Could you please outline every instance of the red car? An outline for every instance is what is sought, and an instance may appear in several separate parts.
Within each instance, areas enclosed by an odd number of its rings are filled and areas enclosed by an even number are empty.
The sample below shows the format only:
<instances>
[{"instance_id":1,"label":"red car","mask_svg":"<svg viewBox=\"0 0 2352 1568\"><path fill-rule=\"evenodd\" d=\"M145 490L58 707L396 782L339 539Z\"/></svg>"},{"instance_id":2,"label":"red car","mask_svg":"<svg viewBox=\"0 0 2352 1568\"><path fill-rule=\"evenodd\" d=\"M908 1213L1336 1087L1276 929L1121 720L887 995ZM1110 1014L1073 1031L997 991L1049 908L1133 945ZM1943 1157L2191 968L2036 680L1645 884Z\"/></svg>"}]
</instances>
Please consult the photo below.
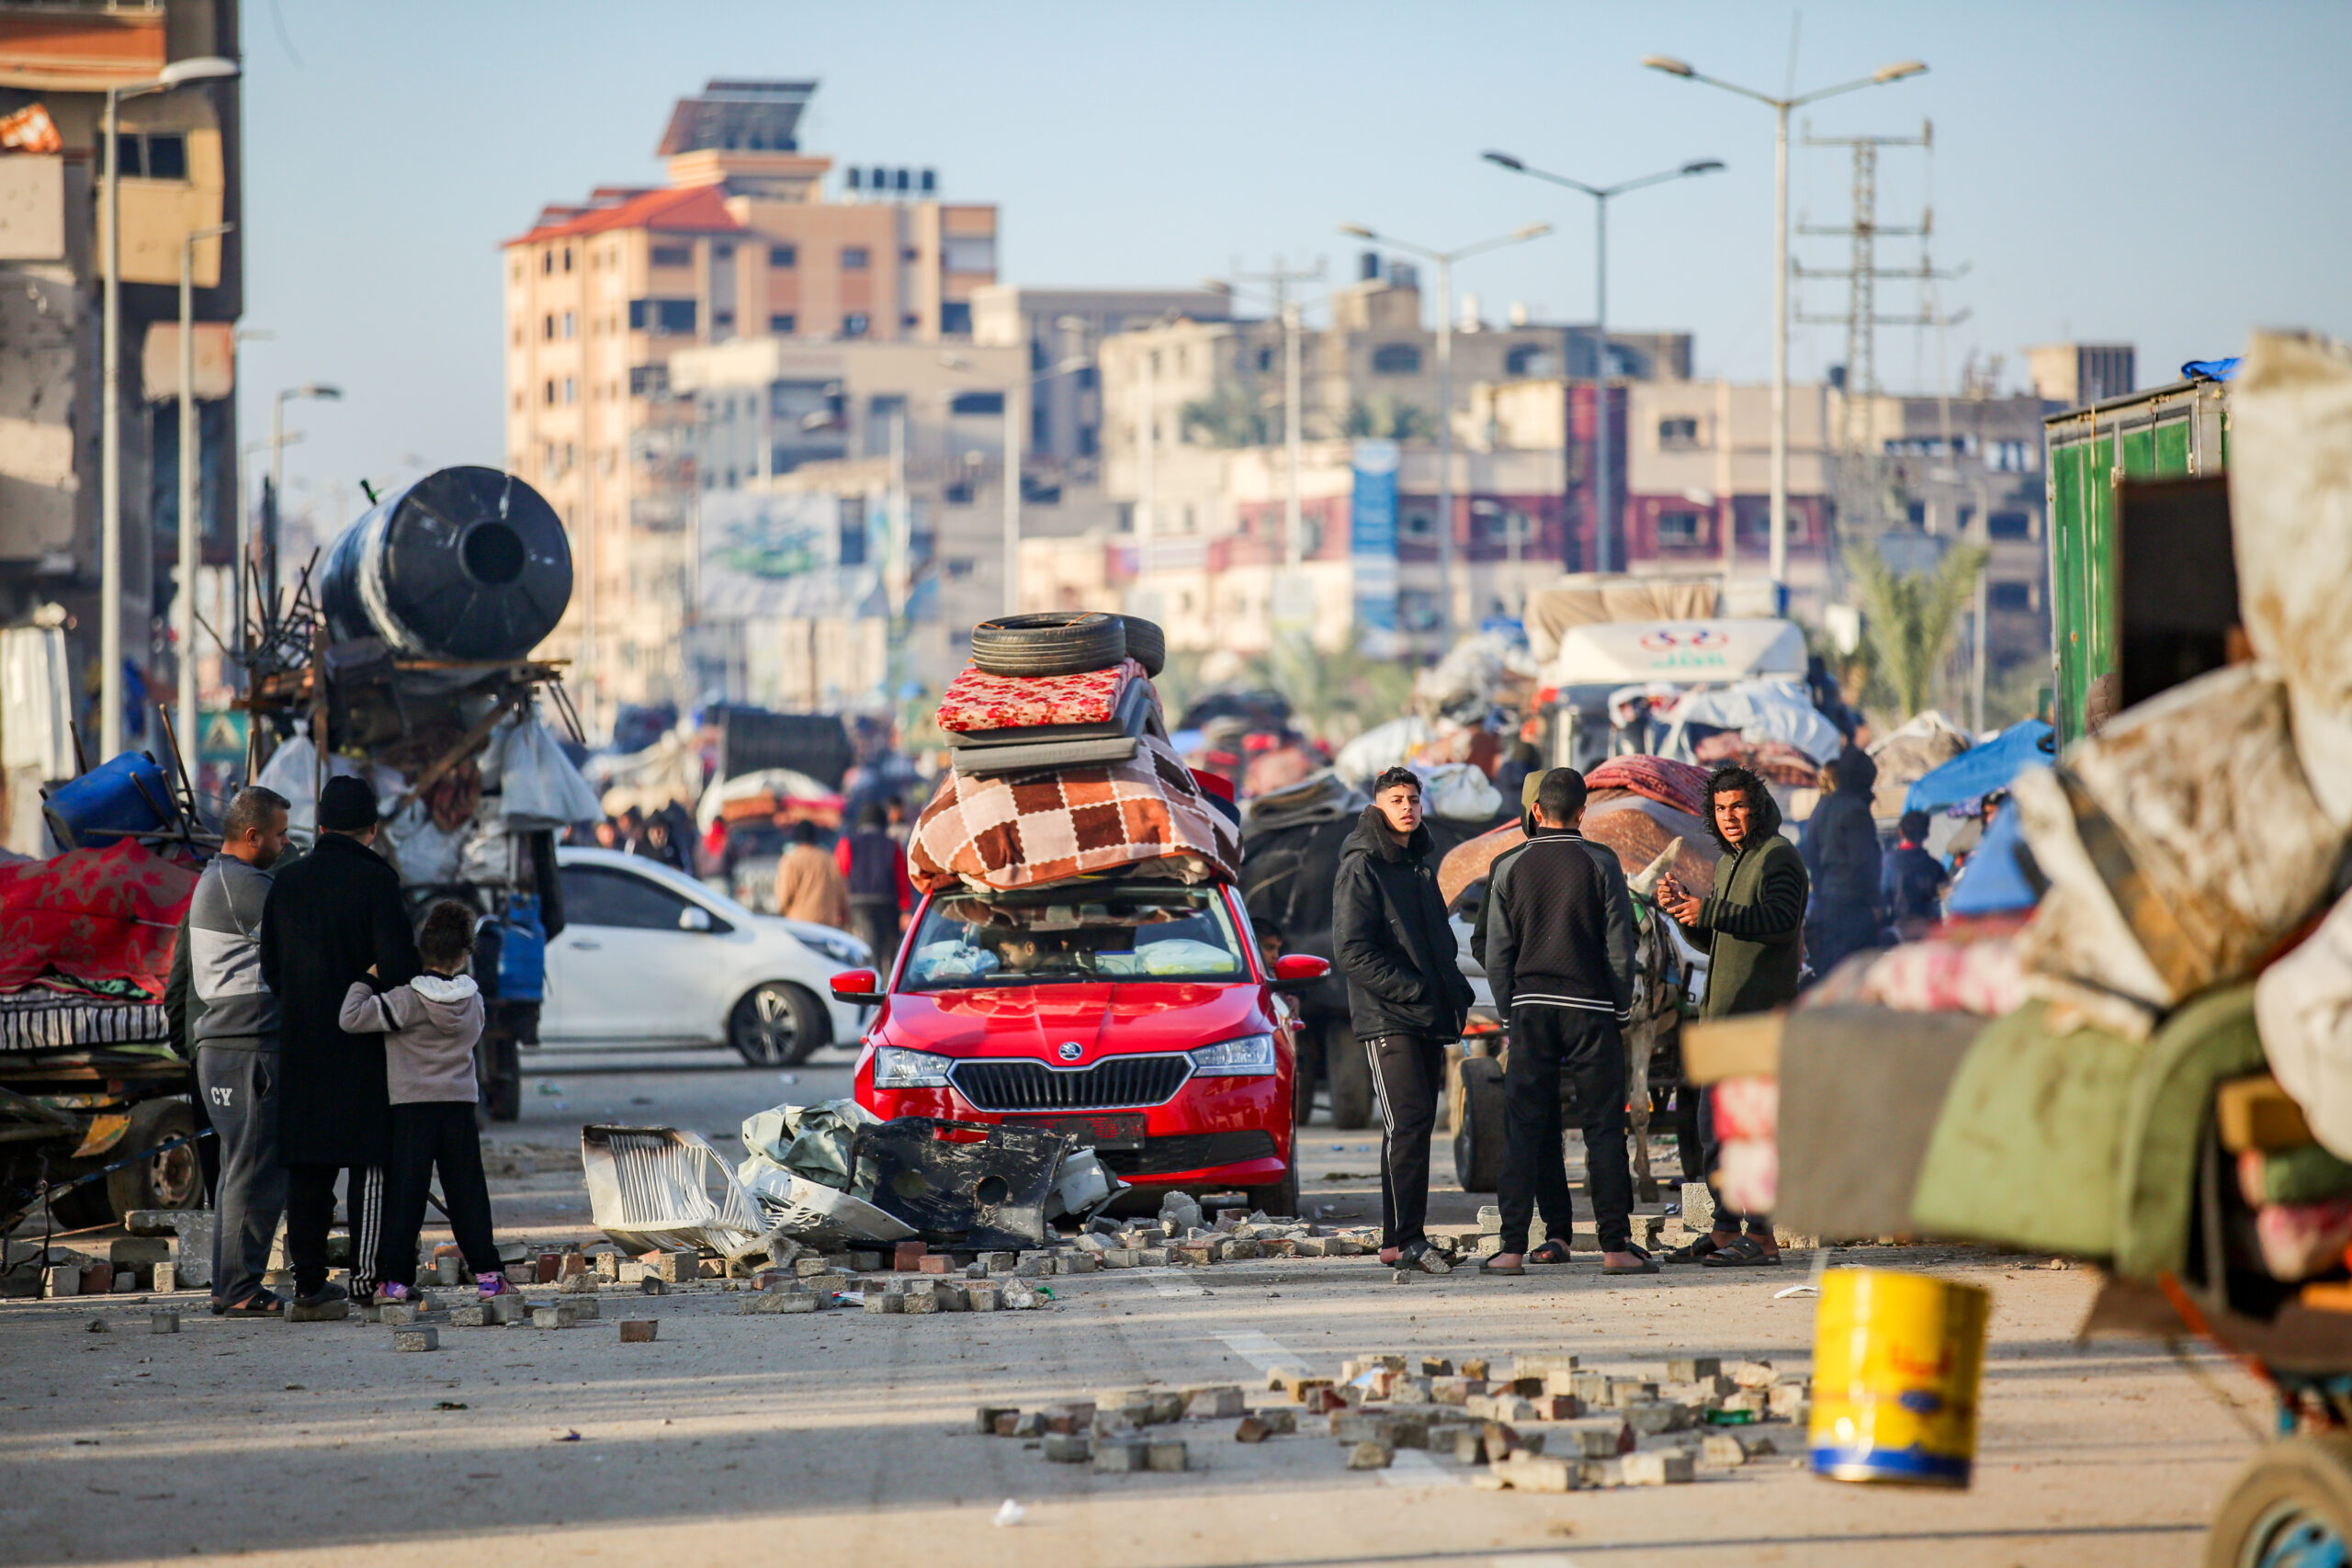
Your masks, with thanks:
<instances>
[{"instance_id":1,"label":"red car","mask_svg":"<svg viewBox=\"0 0 2352 1568\"><path fill-rule=\"evenodd\" d=\"M1297 1176L1292 1163L1295 1010L1276 993L1311 986L1329 971L1324 959L1295 954L1263 964L1241 902L1230 887L1143 880L1091 879L1022 890L933 894L924 899L887 984L870 969L835 976L836 998L881 1007L866 1032L854 1082L857 1100L885 1119L909 1115L1055 1126L1091 1145L1107 1168L1140 1189L1247 1193L1251 1205L1273 1214L1297 1212Z\"/></svg>"}]
</instances>

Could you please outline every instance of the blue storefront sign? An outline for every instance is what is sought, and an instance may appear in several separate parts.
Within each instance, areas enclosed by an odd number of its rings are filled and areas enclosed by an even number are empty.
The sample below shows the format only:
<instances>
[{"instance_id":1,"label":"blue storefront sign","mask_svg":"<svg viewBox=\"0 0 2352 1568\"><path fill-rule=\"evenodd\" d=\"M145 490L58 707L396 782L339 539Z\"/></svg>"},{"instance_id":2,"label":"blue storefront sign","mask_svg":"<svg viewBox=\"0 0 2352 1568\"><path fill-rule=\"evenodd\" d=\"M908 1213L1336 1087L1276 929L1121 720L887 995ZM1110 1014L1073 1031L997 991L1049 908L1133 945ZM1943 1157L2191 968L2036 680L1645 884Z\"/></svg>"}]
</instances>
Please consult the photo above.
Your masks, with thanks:
<instances>
[{"instance_id":1,"label":"blue storefront sign","mask_svg":"<svg viewBox=\"0 0 2352 1568\"><path fill-rule=\"evenodd\" d=\"M1398 471L1402 454L1395 441L1366 439L1353 443L1350 552L1354 585L1354 616L1359 635L1374 634L1380 638L1393 637L1397 628Z\"/></svg>"}]
</instances>

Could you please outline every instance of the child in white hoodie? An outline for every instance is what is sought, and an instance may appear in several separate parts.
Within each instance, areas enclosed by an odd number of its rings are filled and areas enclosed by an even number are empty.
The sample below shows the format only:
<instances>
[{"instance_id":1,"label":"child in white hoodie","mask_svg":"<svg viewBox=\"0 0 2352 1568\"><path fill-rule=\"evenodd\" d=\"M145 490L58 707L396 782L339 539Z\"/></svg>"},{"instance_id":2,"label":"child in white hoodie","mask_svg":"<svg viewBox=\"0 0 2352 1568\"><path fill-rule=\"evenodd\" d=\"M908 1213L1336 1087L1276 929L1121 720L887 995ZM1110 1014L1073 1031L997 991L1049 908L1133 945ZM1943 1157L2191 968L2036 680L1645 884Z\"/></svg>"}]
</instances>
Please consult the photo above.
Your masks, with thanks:
<instances>
[{"instance_id":1,"label":"child in white hoodie","mask_svg":"<svg viewBox=\"0 0 2352 1568\"><path fill-rule=\"evenodd\" d=\"M346 1033L384 1032L392 1128L375 1301L379 1304L413 1300L418 1245L431 1178L437 1167L453 1233L484 1299L513 1292L497 1259L492 1220L476 1125L477 1084L472 1055L484 1024L484 1007L477 983L464 972L470 961L476 919L473 909L445 899L430 908L416 941L425 972L410 983L379 994L368 980L354 982L344 1000L338 1021Z\"/></svg>"}]
</instances>

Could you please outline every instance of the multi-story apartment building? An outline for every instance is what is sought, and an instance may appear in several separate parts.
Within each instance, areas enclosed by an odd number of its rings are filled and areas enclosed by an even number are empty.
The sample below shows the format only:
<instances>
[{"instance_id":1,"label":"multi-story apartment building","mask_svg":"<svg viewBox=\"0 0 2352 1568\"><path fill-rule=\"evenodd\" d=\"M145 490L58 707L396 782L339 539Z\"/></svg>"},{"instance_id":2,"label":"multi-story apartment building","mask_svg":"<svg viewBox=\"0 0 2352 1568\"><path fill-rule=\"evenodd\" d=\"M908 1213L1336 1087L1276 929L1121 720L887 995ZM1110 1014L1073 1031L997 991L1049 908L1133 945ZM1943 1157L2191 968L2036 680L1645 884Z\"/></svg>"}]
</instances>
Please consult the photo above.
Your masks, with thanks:
<instances>
[{"instance_id":1,"label":"multi-story apartment building","mask_svg":"<svg viewBox=\"0 0 2352 1568\"><path fill-rule=\"evenodd\" d=\"M548 651L578 658L590 700L605 715L616 703L694 697L683 634L693 615L694 497L725 478L702 468L695 407L671 387L670 359L676 351L757 336L820 343L948 344L970 339L974 292L995 278L997 216L994 206L943 201L934 171L854 166L833 180L834 161L799 150L797 122L817 85L812 81L712 81L702 94L678 101L659 147L670 182L656 188L601 187L581 204L552 206L503 249L508 464L545 493L571 529L578 588ZM749 467L771 474L798 462L804 431L782 430Z\"/></svg>"},{"instance_id":2,"label":"multi-story apartment building","mask_svg":"<svg viewBox=\"0 0 2352 1568\"><path fill-rule=\"evenodd\" d=\"M104 213L103 107L108 88L124 89L119 114L121 556L116 583L130 680L158 695L177 679L168 614L178 585L178 286L184 241L241 216L240 97L236 81L217 79L159 89L159 73L175 60L240 53L237 0L0 0L0 626L20 622L51 602L67 612L76 705L96 705L98 681ZM238 229L192 244L193 315L196 325L200 563L224 569L233 560L236 506L233 326L242 310L243 233ZM126 703L126 732L134 742L145 741L145 713Z\"/></svg>"}]
</instances>

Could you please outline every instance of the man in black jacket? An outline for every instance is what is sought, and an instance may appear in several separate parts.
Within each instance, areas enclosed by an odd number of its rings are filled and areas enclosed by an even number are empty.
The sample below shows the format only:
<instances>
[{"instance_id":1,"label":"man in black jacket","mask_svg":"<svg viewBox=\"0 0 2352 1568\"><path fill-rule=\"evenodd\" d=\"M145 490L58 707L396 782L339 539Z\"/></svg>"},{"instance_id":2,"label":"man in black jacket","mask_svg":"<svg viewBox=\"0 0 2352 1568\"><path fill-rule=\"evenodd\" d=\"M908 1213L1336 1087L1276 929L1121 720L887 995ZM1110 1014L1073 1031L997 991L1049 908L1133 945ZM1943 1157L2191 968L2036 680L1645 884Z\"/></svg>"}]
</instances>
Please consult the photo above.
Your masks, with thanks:
<instances>
[{"instance_id":1,"label":"man in black jacket","mask_svg":"<svg viewBox=\"0 0 2352 1568\"><path fill-rule=\"evenodd\" d=\"M1382 1168L1383 1261L1440 1274L1449 1270L1442 1256L1430 1249L1425 1232L1430 1139L1443 1081L1446 1043L1459 1039L1474 992L1458 966L1456 946L1430 859L1433 839L1422 822L1420 778L1407 768L1396 766L1375 780L1373 803L1343 847L1334 890L1333 932L1339 965L1348 979L1352 1031L1368 1054L1384 1133Z\"/></svg>"},{"instance_id":2,"label":"man in black jacket","mask_svg":"<svg viewBox=\"0 0 2352 1568\"><path fill-rule=\"evenodd\" d=\"M1483 956L1497 1004L1507 1010L1510 1036L1505 1079L1506 1150L1498 1182L1503 1249L1481 1267L1488 1273L1521 1273L1523 1262L1567 1263L1573 1221L1561 1130L1562 1077L1569 1075L1582 1119L1588 1182L1607 1274L1656 1273L1657 1268L1631 1241L1632 1187L1626 1150L1626 1060L1621 1032L1633 1001L1635 941L1631 900L1615 852L1584 839L1578 830L1588 791L1582 774L1563 767L1544 773L1536 795L1533 834L1495 872L1488 887L1489 935ZM1525 1251L1531 1219L1540 1206L1547 1238L1532 1254Z\"/></svg>"},{"instance_id":3,"label":"man in black jacket","mask_svg":"<svg viewBox=\"0 0 2352 1568\"><path fill-rule=\"evenodd\" d=\"M1849 744L1825 772L1831 789L1822 797L1804 829L1801 854L1810 879L1811 900L1804 933L1806 958L1816 977L1824 977L1849 954L1880 946L1882 859L1871 807L1878 771L1867 753Z\"/></svg>"},{"instance_id":4,"label":"man in black jacket","mask_svg":"<svg viewBox=\"0 0 2352 1568\"><path fill-rule=\"evenodd\" d=\"M264 912L261 935L261 974L279 1002L281 1066L279 1151L288 1174L285 1219L298 1304L316 1306L345 1294L327 1282L326 1246L338 1174L349 1171L348 1207L354 1250L353 1295L372 1296L381 1229L384 1166L390 1154L390 1124L383 1035L345 1033L338 1021L344 997L353 983L366 978L385 990L414 979L422 969L394 869L370 849L379 823L376 792L363 778L328 779L318 802L318 840L309 853L277 873Z\"/></svg>"}]
</instances>

